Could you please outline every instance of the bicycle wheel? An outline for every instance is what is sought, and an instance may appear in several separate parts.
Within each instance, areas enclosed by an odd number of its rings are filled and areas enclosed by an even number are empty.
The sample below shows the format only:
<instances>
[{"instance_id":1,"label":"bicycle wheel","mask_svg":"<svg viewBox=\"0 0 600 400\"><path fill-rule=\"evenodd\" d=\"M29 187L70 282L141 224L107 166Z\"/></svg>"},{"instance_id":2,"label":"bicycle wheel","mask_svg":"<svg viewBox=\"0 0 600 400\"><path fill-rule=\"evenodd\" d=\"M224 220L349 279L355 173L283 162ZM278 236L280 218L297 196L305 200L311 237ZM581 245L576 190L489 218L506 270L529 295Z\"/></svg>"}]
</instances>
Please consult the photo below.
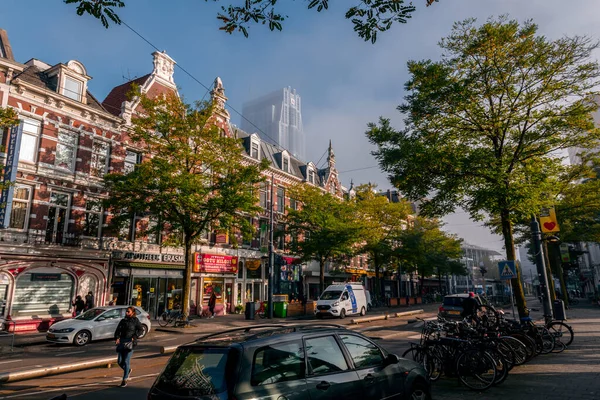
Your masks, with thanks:
<instances>
[{"instance_id":1,"label":"bicycle wheel","mask_svg":"<svg viewBox=\"0 0 600 400\"><path fill-rule=\"evenodd\" d=\"M430 356L424 348L418 347L411 347L402 354L402 357L412 360L422 365L425 369L431 381L437 381L441 376L441 372L440 363L434 361L435 357Z\"/></svg>"},{"instance_id":2,"label":"bicycle wheel","mask_svg":"<svg viewBox=\"0 0 600 400\"><path fill-rule=\"evenodd\" d=\"M496 366L496 362L487 352L478 350L467 350L458 357L456 364L456 368L460 382L466 386L473 390L480 391L486 390L495 383L497 371Z\"/></svg>"},{"instance_id":3,"label":"bicycle wheel","mask_svg":"<svg viewBox=\"0 0 600 400\"><path fill-rule=\"evenodd\" d=\"M569 346L573 341L574 337L574 333L572 327L565 323L560 321L553 321L547 325L547 328L551 334L555 337L555 340L561 341L565 346Z\"/></svg>"},{"instance_id":4,"label":"bicycle wheel","mask_svg":"<svg viewBox=\"0 0 600 400\"><path fill-rule=\"evenodd\" d=\"M519 340L509 336L500 337L500 341L499 345L505 346L509 348L512 352L514 356L514 365L520 365L524 364L527 360L527 350L525 345Z\"/></svg>"},{"instance_id":5,"label":"bicycle wheel","mask_svg":"<svg viewBox=\"0 0 600 400\"><path fill-rule=\"evenodd\" d=\"M476 320L479 325L489 330L493 330L497 328L500 322L500 316L497 310L492 306L484 304L479 304L476 309Z\"/></svg>"},{"instance_id":6,"label":"bicycle wheel","mask_svg":"<svg viewBox=\"0 0 600 400\"><path fill-rule=\"evenodd\" d=\"M170 322L169 317L169 313L165 312L161 314L162 315L158 318L158 322L161 327L163 327L167 326Z\"/></svg>"}]
</instances>

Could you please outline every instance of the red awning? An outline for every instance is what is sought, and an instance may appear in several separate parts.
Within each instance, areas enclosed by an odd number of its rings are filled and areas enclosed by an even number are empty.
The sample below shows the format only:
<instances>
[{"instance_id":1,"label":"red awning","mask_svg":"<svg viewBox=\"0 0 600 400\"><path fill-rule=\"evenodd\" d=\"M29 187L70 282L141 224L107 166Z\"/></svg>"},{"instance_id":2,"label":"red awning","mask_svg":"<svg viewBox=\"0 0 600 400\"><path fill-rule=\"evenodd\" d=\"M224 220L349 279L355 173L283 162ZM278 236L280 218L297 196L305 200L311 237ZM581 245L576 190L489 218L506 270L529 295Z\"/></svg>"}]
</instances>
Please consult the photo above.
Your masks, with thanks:
<instances>
[{"instance_id":1,"label":"red awning","mask_svg":"<svg viewBox=\"0 0 600 400\"><path fill-rule=\"evenodd\" d=\"M287 264L289 265L293 265L300 264L302 259L291 257L282 256L283 261Z\"/></svg>"}]
</instances>

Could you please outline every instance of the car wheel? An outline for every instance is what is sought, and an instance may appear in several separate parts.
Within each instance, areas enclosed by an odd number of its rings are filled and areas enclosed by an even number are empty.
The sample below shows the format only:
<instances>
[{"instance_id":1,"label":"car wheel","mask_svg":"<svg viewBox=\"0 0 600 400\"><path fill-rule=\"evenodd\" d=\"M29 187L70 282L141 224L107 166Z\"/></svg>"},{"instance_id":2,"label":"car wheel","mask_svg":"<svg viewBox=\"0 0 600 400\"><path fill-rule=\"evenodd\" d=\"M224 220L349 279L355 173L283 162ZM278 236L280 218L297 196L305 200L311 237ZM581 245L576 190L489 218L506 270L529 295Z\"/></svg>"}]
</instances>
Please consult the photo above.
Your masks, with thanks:
<instances>
[{"instance_id":1,"label":"car wheel","mask_svg":"<svg viewBox=\"0 0 600 400\"><path fill-rule=\"evenodd\" d=\"M410 393L409 399L412 400L431 400L431 395L426 385L420 382L415 382Z\"/></svg>"},{"instance_id":2,"label":"car wheel","mask_svg":"<svg viewBox=\"0 0 600 400\"><path fill-rule=\"evenodd\" d=\"M366 311L364 306L363 308L362 306L360 314L362 316L366 315Z\"/></svg>"},{"instance_id":3,"label":"car wheel","mask_svg":"<svg viewBox=\"0 0 600 400\"><path fill-rule=\"evenodd\" d=\"M138 336L138 339L144 338L147 335L148 331L148 327L146 325L142 325L142 334Z\"/></svg>"},{"instance_id":4,"label":"car wheel","mask_svg":"<svg viewBox=\"0 0 600 400\"><path fill-rule=\"evenodd\" d=\"M340 319L344 319L346 315L345 309L342 309L340 312Z\"/></svg>"},{"instance_id":5,"label":"car wheel","mask_svg":"<svg viewBox=\"0 0 600 400\"><path fill-rule=\"evenodd\" d=\"M75 336L73 340L73 344L77 346L83 346L87 344L91 339L91 334L88 330L83 330L78 332Z\"/></svg>"}]
</instances>

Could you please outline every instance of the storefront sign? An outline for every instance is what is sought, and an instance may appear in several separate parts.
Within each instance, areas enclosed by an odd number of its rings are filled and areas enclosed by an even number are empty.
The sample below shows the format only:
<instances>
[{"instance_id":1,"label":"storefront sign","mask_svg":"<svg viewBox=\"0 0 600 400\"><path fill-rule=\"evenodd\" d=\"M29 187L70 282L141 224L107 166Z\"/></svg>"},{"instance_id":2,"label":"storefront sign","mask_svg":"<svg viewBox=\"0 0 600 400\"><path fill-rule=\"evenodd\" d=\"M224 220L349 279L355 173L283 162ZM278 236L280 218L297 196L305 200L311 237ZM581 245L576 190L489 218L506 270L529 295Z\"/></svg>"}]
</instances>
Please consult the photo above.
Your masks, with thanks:
<instances>
[{"instance_id":1,"label":"storefront sign","mask_svg":"<svg viewBox=\"0 0 600 400\"><path fill-rule=\"evenodd\" d=\"M219 232L216 234L216 238L215 240L216 244L227 244L228 242L228 233L226 232Z\"/></svg>"},{"instance_id":2,"label":"storefront sign","mask_svg":"<svg viewBox=\"0 0 600 400\"><path fill-rule=\"evenodd\" d=\"M199 253L195 253L195 257L194 272L219 273L237 273L238 267L238 258L234 256L215 255Z\"/></svg>"},{"instance_id":3,"label":"storefront sign","mask_svg":"<svg viewBox=\"0 0 600 400\"><path fill-rule=\"evenodd\" d=\"M31 273L31 281L60 281L61 279L61 274L59 273Z\"/></svg>"},{"instance_id":4,"label":"storefront sign","mask_svg":"<svg viewBox=\"0 0 600 400\"><path fill-rule=\"evenodd\" d=\"M113 254L113 259L117 260L140 261L160 262L171 263L184 263L185 259L184 255L180 254L166 254L146 253L130 252L114 251Z\"/></svg>"},{"instance_id":5,"label":"storefront sign","mask_svg":"<svg viewBox=\"0 0 600 400\"><path fill-rule=\"evenodd\" d=\"M283 256L281 257L284 263L289 265L294 264L300 264L301 262L302 261L298 258Z\"/></svg>"}]
</instances>

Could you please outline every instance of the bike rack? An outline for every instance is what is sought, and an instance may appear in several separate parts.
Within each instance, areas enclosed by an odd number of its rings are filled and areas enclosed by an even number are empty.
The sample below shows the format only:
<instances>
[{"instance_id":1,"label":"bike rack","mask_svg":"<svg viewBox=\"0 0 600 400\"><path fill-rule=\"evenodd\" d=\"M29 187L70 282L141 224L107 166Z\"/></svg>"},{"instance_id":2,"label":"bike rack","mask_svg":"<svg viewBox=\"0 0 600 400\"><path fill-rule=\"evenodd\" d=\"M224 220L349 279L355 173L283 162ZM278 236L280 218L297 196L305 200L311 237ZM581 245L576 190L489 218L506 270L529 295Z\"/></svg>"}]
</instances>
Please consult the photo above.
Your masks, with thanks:
<instances>
[{"instance_id":1,"label":"bike rack","mask_svg":"<svg viewBox=\"0 0 600 400\"><path fill-rule=\"evenodd\" d=\"M7 329L5 330L7 331L0 330L0 335L4 336L5 334L6 336L10 335L12 336L11 341L11 353L14 349L15 334L16 328L16 322L11 320L6 320L2 323L6 324ZM13 329L11 333L10 329L10 326L11 322L13 325Z\"/></svg>"}]
</instances>

